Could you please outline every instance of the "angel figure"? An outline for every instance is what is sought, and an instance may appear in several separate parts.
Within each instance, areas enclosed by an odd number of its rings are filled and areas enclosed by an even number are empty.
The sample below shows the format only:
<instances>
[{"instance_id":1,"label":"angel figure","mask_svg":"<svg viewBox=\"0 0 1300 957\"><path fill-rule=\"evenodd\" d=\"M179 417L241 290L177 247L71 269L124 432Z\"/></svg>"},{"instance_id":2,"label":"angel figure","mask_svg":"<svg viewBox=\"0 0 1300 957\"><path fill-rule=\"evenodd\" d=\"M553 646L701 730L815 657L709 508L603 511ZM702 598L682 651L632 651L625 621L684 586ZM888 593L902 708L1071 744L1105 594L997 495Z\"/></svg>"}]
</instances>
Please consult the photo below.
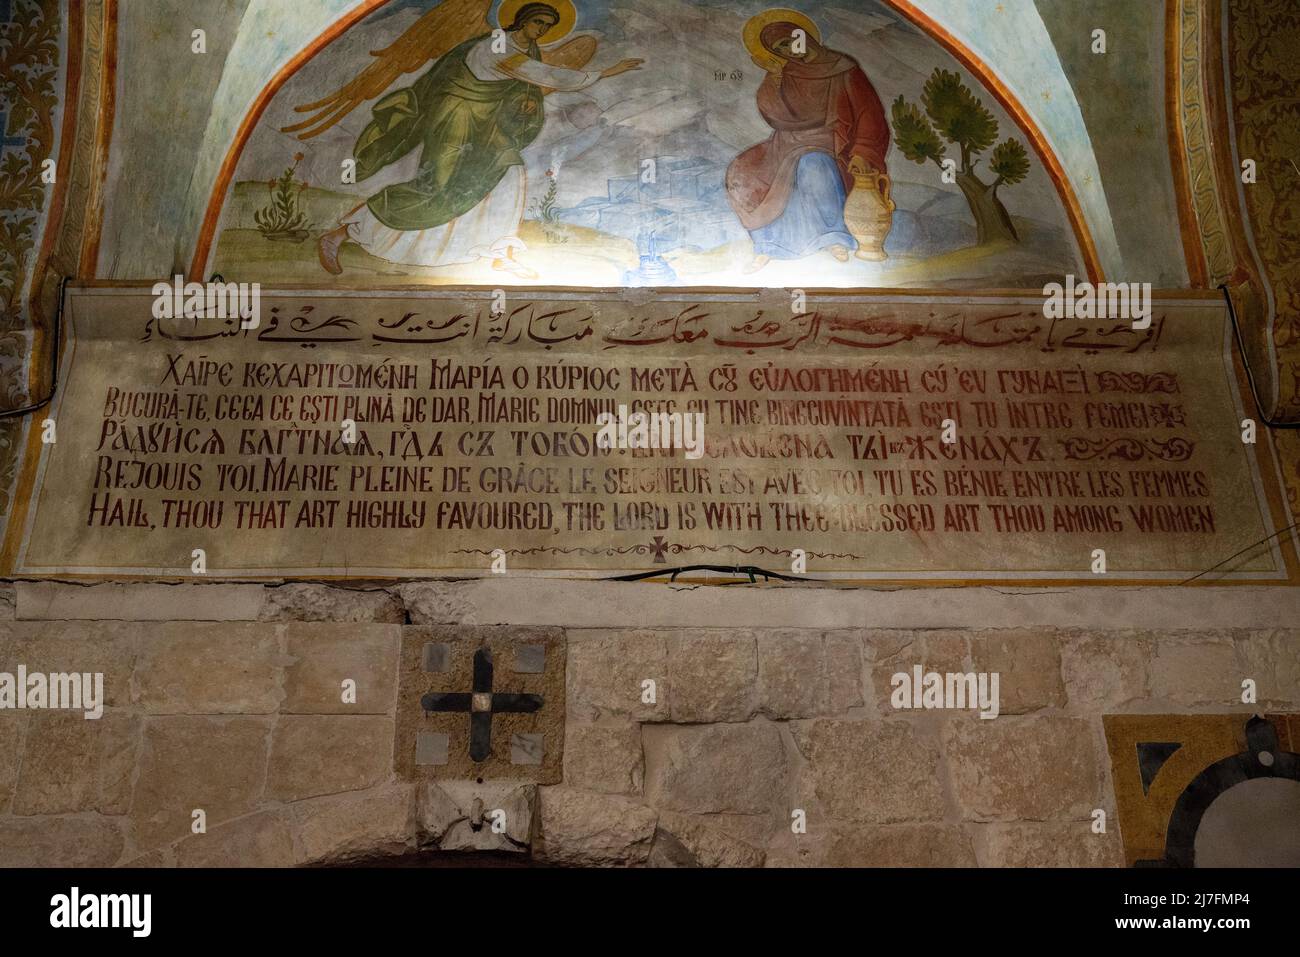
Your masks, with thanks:
<instances>
[{"instance_id":1,"label":"angel figure","mask_svg":"<svg viewBox=\"0 0 1300 957\"><path fill-rule=\"evenodd\" d=\"M384 93L398 78L436 59L434 66L410 86L386 94L373 107L373 118L354 148L358 182L372 176L418 149L422 150L415 179L384 188L347 215L319 240L319 260L325 271L340 275L339 251L345 242L354 242L373 255L393 263L431 267L490 260L492 267L526 280L538 278L536 272L516 261L516 252L526 248L518 233L525 208L526 178L521 151L539 136L544 122L543 96L552 91L580 91L601 80L636 69L644 61L630 58L600 72L583 69L596 52L596 39L586 35L541 50L542 38L561 39L571 31L578 16L571 0L528 2L506 0L498 14L503 31L491 31L487 19L492 0L445 0L422 16L357 77L326 99L296 108L313 116L284 130L308 139L326 131L363 103Z\"/></svg>"}]
</instances>

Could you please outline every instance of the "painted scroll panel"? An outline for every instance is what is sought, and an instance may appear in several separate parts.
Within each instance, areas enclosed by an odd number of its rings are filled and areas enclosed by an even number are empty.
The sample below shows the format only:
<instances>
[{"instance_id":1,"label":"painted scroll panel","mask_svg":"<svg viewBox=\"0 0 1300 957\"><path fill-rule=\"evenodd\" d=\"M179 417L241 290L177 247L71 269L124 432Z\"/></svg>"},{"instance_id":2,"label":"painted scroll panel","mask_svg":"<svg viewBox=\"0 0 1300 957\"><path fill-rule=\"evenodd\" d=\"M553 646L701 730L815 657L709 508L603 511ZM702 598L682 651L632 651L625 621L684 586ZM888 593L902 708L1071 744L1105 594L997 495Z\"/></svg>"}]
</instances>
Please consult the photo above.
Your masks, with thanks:
<instances>
[{"instance_id":1,"label":"painted scroll panel","mask_svg":"<svg viewBox=\"0 0 1300 957\"><path fill-rule=\"evenodd\" d=\"M880 0L851 4L812 0L785 14L754 1L667 0L653 9L619 3L552 4L567 20L542 38L541 56L574 64L572 44L590 43L585 70L603 70L630 58L644 61L637 69L505 108L493 122L528 132L504 144L522 157L495 186L437 179L437 150L495 161L500 144L486 134L425 142L459 94L447 83L419 84L454 52L396 75L389 56L371 54L419 41L435 51L498 26L500 3L388 3L316 55L282 87L260 119L238 163L222 214L212 270L240 281L325 283L335 280L322 264L317 242L347 220L348 237L339 253L340 283L352 287L411 282L478 285L791 287L1040 287L1051 278L1087 272L1059 194L1028 139L995 98L938 43ZM944 155L921 160L902 116L911 108L933 129L926 88L940 70L964 85L961 110L989 125L987 142L969 154L936 130ZM806 24L820 61L784 69L780 87L771 85L772 58L753 26L786 22ZM396 116L411 117L412 137L370 164L357 148L373 120L386 130ZM373 200L387 189L416 182L424 217L387 216ZM841 211L860 202L878 222L893 204L888 226L856 231ZM789 141L795 126L798 136L827 134L805 161ZM873 185L859 186L851 171L856 136ZM362 182L342 183L344 162L362 159ZM756 220L746 206L769 185L771 200ZM421 20L443 9L457 16L421 32ZM769 171L751 161L776 134ZM322 115L325 122L289 133L283 131ZM420 87L418 107L401 93ZM956 164L945 178L942 159Z\"/></svg>"},{"instance_id":2,"label":"painted scroll panel","mask_svg":"<svg viewBox=\"0 0 1300 957\"><path fill-rule=\"evenodd\" d=\"M24 574L137 574L190 577L193 550L203 549L210 577L489 575L495 558L513 574L597 577L700 564L788 569L801 550L809 577L828 580L961 580L1183 581L1214 567L1214 579L1270 580L1286 576L1276 545L1252 548L1281 524L1270 517L1255 447L1241 442L1239 393L1229 364L1225 310L1213 301L1157 300L1152 325L1044 318L1041 300L1007 298L815 298L799 316L779 302L666 293L633 305L616 295L555 294L513 301L497 316L488 297L394 291L353 294L266 292L259 329L244 331L216 320L155 320L148 290L90 289L75 291L66 309L74 334L56 415L60 440L45 447L18 571ZM689 459L682 449L599 448L597 415L633 411L704 414L703 455ZM355 443L342 438L348 419L356 425Z\"/></svg>"}]
</instances>

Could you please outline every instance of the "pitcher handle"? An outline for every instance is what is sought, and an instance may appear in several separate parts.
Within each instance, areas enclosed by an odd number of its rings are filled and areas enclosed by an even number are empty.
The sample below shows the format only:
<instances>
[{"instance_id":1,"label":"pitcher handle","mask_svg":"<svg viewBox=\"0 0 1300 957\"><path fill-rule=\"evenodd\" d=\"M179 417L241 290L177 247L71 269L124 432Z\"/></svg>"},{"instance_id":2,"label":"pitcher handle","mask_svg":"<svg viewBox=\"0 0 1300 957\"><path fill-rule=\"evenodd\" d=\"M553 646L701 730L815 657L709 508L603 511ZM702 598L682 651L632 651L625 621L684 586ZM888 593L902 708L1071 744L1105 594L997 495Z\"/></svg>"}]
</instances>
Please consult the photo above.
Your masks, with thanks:
<instances>
[{"instance_id":1,"label":"pitcher handle","mask_svg":"<svg viewBox=\"0 0 1300 957\"><path fill-rule=\"evenodd\" d=\"M893 211L896 207L891 197L892 185L892 181L890 177L887 173L882 172L877 175L877 190L881 196L887 209Z\"/></svg>"}]
</instances>

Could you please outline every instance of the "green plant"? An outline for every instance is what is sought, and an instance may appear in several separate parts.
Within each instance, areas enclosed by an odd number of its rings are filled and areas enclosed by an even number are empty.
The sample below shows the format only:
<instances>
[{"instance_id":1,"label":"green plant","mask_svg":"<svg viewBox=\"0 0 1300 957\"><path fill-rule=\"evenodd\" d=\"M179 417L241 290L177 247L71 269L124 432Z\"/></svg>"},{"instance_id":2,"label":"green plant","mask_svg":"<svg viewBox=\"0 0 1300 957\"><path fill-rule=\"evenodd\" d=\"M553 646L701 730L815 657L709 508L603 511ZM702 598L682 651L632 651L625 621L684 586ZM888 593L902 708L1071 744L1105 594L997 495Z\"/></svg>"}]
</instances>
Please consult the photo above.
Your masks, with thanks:
<instances>
[{"instance_id":1,"label":"green plant","mask_svg":"<svg viewBox=\"0 0 1300 957\"><path fill-rule=\"evenodd\" d=\"M308 187L307 181L296 181L295 176L297 167L304 157L302 153L297 153L294 158L295 162L278 177L267 182L271 200L269 204L254 213L254 219L260 232L265 238L275 240L290 240L300 242L306 239L311 228L301 207L301 195Z\"/></svg>"},{"instance_id":2,"label":"green plant","mask_svg":"<svg viewBox=\"0 0 1300 957\"><path fill-rule=\"evenodd\" d=\"M541 199L535 200L532 205L533 214L538 220L548 241L554 243L567 243L569 237L560 219L557 204L558 188L557 175L553 168L546 171L549 186Z\"/></svg>"},{"instance_id":3,"label":"green plant","mask_svg":"<svg viewBox=\"0 0 1300 957\"><path fill-rule=\"evenodd\" d=\"M975 173L982 154L996 143L999 125L993 115L963 82L958 74L936 68L926 83L922 97L924 112L901 96L893 103L891 112L896 144L906 158L921 165L928 160L944 168L947 149L945 141L959 147L961 158L954 171L955 181L965 196L975 219L979 244L998 241L1019 242L1019 235L998 194L999 187L1018 184L1025 179L1030 167L1026 148L1016 138L1006 138L994 148L989 158L989 169L997 178L990 184Z\"/></svg>"}]
</instances>

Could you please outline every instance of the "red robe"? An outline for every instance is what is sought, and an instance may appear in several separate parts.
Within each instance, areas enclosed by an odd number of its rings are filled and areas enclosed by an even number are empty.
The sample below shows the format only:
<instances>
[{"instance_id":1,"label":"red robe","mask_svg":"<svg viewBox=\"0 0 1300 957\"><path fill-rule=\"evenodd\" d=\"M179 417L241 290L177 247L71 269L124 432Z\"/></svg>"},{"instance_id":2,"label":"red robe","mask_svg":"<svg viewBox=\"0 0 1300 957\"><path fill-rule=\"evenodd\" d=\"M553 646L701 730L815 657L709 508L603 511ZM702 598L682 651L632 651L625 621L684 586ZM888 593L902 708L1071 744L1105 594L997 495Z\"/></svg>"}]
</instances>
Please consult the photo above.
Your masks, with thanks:
<instances>
[{"instance_id":1,"label":"red robe","mask_svg":"<svg viewBox=\"0 0 1300 957\"><path fill-rule=\"evenodd\" d=\"M794 187L797 165L803 155L816 149L833 155L849 192L854 184L848 169L851 160L859 156L873 171L886 172L885 158L890 142L889 126L878 94L855 60L848 55L828 50L832 58L819 63L787 62L781 75L767 74L757 93L758 110L774 132L769 139L742 152L727 169L726 186L731 203L746 229L755 230L770 224L784 212Z\"/></svg>"}]
</instances>

